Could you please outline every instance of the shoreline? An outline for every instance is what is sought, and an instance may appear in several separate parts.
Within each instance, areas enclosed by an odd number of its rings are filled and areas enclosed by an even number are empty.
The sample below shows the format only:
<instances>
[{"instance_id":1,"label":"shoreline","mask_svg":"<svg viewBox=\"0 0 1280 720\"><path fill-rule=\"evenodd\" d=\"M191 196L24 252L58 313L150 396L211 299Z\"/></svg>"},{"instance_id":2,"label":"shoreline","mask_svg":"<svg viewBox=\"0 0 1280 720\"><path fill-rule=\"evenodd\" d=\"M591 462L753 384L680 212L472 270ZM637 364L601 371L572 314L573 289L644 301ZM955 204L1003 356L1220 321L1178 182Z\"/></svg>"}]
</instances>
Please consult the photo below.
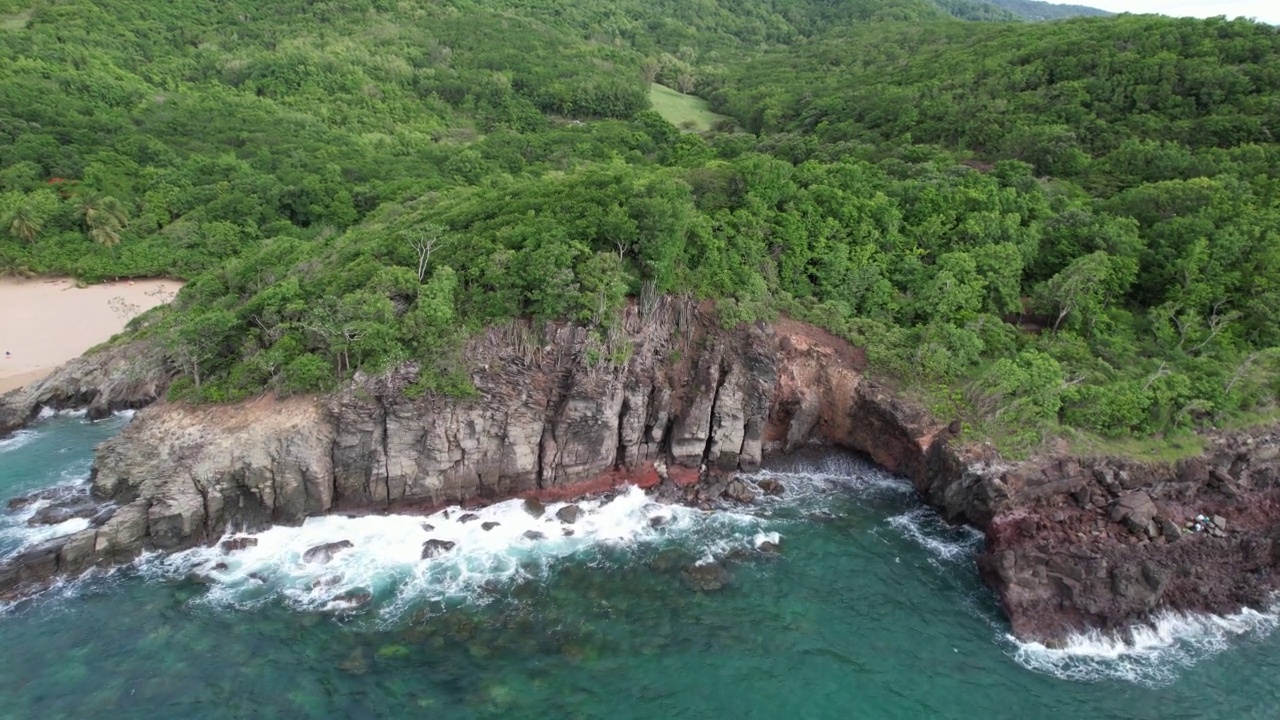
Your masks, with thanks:
<instances>
[{"instance_id":1,"label":"shoreline","mask_svg":"<svg viewBox=\"0 0 1280 720\"><path fill-rule=\"evenodd\" d=\"M78 287L73 279L49 278L34 279L0 278L0 353L9 353L0 357L0 394L23 388L46 377L61 365L78 357L91 348L108 340L123 330L129 320L147 310L172 300L183 283L179 281L163 279L129 280Z\"/></svg>"}]
</instances>

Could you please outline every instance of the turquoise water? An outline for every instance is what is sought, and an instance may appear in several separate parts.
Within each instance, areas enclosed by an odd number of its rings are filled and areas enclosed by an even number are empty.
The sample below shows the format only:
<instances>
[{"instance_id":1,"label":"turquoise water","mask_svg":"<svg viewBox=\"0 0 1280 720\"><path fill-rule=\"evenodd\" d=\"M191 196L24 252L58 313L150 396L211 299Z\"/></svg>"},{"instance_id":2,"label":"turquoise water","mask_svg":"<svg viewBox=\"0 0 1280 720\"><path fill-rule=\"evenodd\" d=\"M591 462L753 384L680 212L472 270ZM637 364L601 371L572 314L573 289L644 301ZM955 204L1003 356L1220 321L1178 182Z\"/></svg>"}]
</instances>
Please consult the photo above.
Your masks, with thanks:
<instances>
[{"instance_id":1,"label":"turquoise water","mask_svg":"<svg viewBox=\"0 0 1280 720\"><path fill-rule=\"evenodd\" d=\"M497 506L465 526L450 518L329 518L259 534L257 547L229 557L204 549L165 559L155 557L0 611L0 718L1025 718L1273 718L1280 714L1280 633L1271 634L1274 617L1257 613L1221 619L1170 618L1125 642L1080 637L1068 653L1015 644L972 567L981 539L964 528L948 528L921 506L903 483L850 458L826 455L774 467L789 493L747 513L704 513L653 506L635 492L586 506L571 538L557 533L559 522L529 516L516 504ZM64 415L0 443L0 500L30 489L85 479L93 445L119 429L124 418L93 424ZM692 591L682 572L707 556L724 558L731 582L716 592ZM31 539L20 515L0 518L0 552L10 552ZM355 545L324 566L300 560L305 548L341 538ZM447 558L421 562L416 556L426 536L452 538L459 547ZM352 609L342 601L358 590L371 594L372 603ZM776 533L783 550L775 556L754 549ZM546 533L544 540L523 537L530 527ZM502 523L486 532L478 524L485 519Z\"/></svg>"}]
</instances>

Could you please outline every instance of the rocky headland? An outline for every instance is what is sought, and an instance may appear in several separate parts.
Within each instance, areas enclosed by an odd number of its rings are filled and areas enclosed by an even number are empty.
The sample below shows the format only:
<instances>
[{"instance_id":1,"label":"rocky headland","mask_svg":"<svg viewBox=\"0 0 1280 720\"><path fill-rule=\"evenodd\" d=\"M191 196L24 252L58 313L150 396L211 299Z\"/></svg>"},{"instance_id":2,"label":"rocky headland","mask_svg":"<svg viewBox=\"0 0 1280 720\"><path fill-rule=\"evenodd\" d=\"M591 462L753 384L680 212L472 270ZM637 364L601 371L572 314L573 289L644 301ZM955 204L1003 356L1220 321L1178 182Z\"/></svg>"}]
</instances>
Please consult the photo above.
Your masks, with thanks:
<instances>
[{"instance_id":1,"label":"rocky headland","mask_svg":"<svg viewBox=\"0 0 1280 720\"><path fill-rule=\"evenodd\" d=\"M724 331L709 308L671 299L631 308L609 337L576 325L513 323L476 338L467 349L477 397L461 399L405 393L417 374L412 365L379 377L359 377L342 392L326 397L261 398L238 404L196 407L159 400L173 374L162 355L143 344L121 345L74 361L37 385L0 397L0 434L21 426L44 408L87 407L92 415L145 406L123 432L98 449L89 497L70 497L48 517L92 517L90 529L51 541L0 567L0 595L28 593L54 576L127 561L145 550L170 551L218 541L229 527L252 530L330 512L428 511L449 504L476 506L512 497L559 501L636 483L665 499L703 506L726 502L747 503L763 491L750 477L765 455L815 443L857 451L912 482L922 498L953 521L971 523L987 534L977 568L998 597L1018 637L1053 642L1081 629L1119 629L1161 611L1225 612L1266 605L1280 583L1280 433L1271 428L1211 435L1203 455L1174 463L1141 463L1119 458L1051 456L1013 463L986 446L960 443L946 424L865 375L861 351L816 327L787 320Z\"/></svg>"}]
</instances>

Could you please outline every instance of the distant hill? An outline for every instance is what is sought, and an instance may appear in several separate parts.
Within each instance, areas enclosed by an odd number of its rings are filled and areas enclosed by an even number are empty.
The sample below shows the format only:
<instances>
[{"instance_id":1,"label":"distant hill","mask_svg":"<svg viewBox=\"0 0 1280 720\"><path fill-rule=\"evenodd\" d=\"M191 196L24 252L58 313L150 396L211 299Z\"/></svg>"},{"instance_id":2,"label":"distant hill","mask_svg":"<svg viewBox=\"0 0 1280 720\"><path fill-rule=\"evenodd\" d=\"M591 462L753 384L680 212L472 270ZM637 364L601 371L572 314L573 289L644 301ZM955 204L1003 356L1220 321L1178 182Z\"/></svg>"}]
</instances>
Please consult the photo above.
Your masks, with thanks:
<instances>
[{"instance_id":1,"label":"distant hill","mask_svg":"<svg viewBox=\"0 0 1280 720\"><path fill-rule=\"evenodd\" d=\"M1008 11L1024 19L1035 21L1050 20L1081 16L1109 16L1115 14L1110 12L1096 8L1086 6L1057 4L1038 0L987 0L989 4L993 5Z\"/></svg>"}]
</instances>

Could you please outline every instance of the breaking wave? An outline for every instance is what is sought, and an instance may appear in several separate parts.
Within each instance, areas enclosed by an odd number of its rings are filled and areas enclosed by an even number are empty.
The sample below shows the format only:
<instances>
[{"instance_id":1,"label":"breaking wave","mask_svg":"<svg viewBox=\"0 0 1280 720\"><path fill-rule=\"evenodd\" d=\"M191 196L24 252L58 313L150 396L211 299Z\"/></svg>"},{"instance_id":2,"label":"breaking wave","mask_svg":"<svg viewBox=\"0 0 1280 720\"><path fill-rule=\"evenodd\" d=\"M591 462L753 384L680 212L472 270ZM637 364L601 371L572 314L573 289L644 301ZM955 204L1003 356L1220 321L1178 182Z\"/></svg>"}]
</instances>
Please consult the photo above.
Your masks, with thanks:
<instances>
[{"instance_id":1,"label":"breaking wave","mask_svg":"<svg viewBox=\"0 0 1280 720\"><path fill-rule=\"evenodd\" d=\"M575 503L580 515L571 523L556 516L570 504L550 503L536 517L517 499L470 511L455 506L428 516L393 515L356 517L332 516L312 518L299 527L274 527L257 534L227 534L225 541L247 540L254 545L226 553L220 546L194 549L171 555L149 555L136 563L140 574L153 579L202 578L210 589L196 601L220 607L251 607L279 601L298 610L367 613L390 624L426 602L484 603L506 587L545 576L558 562L570 558L596 565L607 565L616 552L673 542L694 552L718 557L734 550L752 550L765 520L751 514L728 511L705 511L653 503L639 488L631 487L612 498ZM424 558L424 545L429 539L443 545L436 556ZM333 543L327 561L309 550Z\"/></svg>"},{"instance_id":2,"label":"breaking wave","mask_svg":"<svg viewBox=\"0 0 1280 720\"><path fill-rule=\"evenodd\" d=\"M1092 632L1073 635L1059 648L1051 648L1036 642L1023 643L1010 636L1004 638L1014 659L1024 667L1062 679L1076 681L1121 680L1148 686L1163 686L1172 683L1182 671L1203 660L1228 650L1242 640L1262 638L1271 633L1280 622L1280 605L1273 605L1264 612L1248 609L1228 616L1167 613L1157 616L1151 623L1135 626L1124 633L1112 634Z\"/></svg>"}]
</instances>

